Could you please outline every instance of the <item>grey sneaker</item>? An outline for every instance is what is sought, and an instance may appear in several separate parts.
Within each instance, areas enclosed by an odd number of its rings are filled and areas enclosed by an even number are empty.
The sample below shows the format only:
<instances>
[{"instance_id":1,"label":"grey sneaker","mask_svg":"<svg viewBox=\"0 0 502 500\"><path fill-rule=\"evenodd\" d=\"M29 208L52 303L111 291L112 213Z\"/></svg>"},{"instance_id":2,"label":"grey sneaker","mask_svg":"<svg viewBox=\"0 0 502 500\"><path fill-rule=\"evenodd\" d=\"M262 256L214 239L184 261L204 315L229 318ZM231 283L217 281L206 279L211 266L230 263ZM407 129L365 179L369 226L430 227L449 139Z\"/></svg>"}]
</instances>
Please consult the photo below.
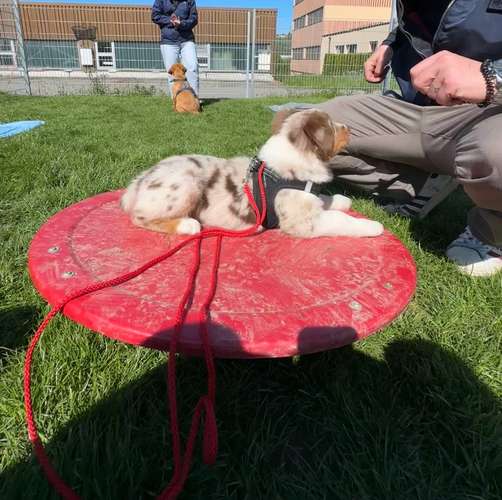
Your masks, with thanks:
<instances>
[{"instance_id":1,"label":"grey sneaker","mask_svg":"<svg viewBox=\"0 0 502 500\"><path fill-rule=\"evenodd\" d=\"M433 209L451 194L457 187L459 183L455 178L447 175L431 174L428 178L419 192L411 201L404 203L391 203L384 206L384 210L392 214L398 214L405 217L422 219Z\"/></svg>"},{"instance_id":2,"label":"grey sneaker","mask_svg":"<svg viewBox=\"0 0 502 500\"><path fill-rule=\"evenodd\" d=\"M457 265L460 271L471 276L491 276L502 270L502 249L484 243L477 239L472 233L468 225L463 233L449 245L446 252L446 256Z\"/></svg>"}]
</instances>

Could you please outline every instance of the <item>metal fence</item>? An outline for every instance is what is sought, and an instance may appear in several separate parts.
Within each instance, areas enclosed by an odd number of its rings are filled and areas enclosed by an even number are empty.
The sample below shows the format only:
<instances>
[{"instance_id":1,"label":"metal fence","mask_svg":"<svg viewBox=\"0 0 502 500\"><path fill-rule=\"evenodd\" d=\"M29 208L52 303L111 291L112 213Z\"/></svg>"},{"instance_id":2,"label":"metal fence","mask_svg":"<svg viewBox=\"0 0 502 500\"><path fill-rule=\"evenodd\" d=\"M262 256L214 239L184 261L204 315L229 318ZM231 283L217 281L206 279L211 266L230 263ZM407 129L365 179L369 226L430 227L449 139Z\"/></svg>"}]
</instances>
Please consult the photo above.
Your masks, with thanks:
<instances>
[{"instance_id":1,"label":"metal fence","mask_svg":"<svg viewBox=\"0 0 502 500\"><path fill-rule=\"evenodd\" d=\"M362 66L364 61L388 34L391 11L391 0L371 0L366 19L361 9L351 17L351 10L341 9L340 15L326 7L303 13L298 11L297 0L290 34L277 34L277 11L273 9L199 9L199 24L196 29L196 41L200 80L200 97L205 98L232 98L274 96L294 96L318 93L343 94L380 91L379 87L367 83L364 79ZM0 91L36 95L94 94L125 94L129 93L162 94L167 93L167 77L160 53L158 27L150 21L150 8L145 7L18 3L18 0L0 0ZM362 2L354 0L355 8Z\"/></svg>"}]
</instances>

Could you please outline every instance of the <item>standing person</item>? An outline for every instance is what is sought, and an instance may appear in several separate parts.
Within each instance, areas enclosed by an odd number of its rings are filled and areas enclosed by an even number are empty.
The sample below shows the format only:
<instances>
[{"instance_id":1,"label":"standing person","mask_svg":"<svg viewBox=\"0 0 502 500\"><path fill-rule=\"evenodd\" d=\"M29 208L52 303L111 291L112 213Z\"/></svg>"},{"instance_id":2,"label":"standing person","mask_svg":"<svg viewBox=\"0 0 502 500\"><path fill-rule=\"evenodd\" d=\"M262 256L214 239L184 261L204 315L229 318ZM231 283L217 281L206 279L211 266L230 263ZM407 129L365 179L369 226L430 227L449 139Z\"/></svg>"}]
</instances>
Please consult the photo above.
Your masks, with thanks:
<instances>
[{"instance_id":1,"label":"standing person","mask_svg":"<svg viewBox=\"0 0 502 500\"><path fill-rule=\"evenodd\" d=\"M196 52L195 40L193 29L198 24L198 15L195 0L155 0L152 10L152 21L160 27L161 35L160 46L163 60L167 71L174 64L180 60L187 70L187 80L198 97L199 91L198 62ZM172 76L168 74L169 90L172 97Z\"/></svg>"},{"instance_id":2,"label":"standing person","mask_svg":"<svg viewBox=\"0 0 502 500\"><path fill-rule=\"evenodd\" d=\"M399 0L398 5L399 25L364 64L365 76L369 82L381 83L390 64L401 89L399 98L377 95L339 97L317 106L351 128L351 139L345 155L336 156L333 165L336 179L365 190L375 195L401 201L389 208L393 211L409 217L423 217L459 183L475 205L468 217L464 232L447 247L446 255L464 273L479 276L490 276L502 271L502 3L494 0Z\"/></svg>"}]
</instances>

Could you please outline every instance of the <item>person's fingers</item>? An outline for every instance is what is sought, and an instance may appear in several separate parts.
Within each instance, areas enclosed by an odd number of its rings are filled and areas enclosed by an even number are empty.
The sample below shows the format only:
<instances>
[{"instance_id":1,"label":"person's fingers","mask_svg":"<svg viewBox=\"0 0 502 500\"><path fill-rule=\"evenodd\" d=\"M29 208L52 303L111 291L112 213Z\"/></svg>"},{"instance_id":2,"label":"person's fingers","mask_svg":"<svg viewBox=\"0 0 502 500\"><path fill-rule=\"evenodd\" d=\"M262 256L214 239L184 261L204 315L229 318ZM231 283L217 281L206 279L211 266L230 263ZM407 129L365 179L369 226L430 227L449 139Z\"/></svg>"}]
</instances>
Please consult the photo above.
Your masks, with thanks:
<instances>
[{"instance_id":1,"label":"person's fingers","mask_svg":"<svg viewBox=\"0 0 502 500\"><path fill-rule=\"evenodd\" d=\"M375 70L377 65L376 58L372 56L365 62L364 67L364 74L367 81L371 83L377 83L381 80L379 76L375 73Z\"/></svg>"},{"instance_id":2,"label":"person's fingers","mask_svg":"<svg viewBox=\"0 0 502 500\"><path fill-rule=\"evenodd\" d=\"M438 53L425 59L410 69L411 82L414 88L422 93L426 93L427 89L430 87L433 80L437 79L442 67L441 64L444 57L444 53Z\"/></svg>"},{"instance_id":3,"label":"person's fingers","mask_svg":"<svg viewBox=\"0 0 502 500\"><path fill-rule=\"evenodd\" d=\"M440 105L445 106L450 106L453 104L453 100L446 90L445 87L440 87L436 95L435 101Z\"/></svg>"},{"instance_id":4,"label":"person's fingers","mask_svg":"<svg viewBox=\"0 0 502 500\"><path fill-rule=\"evenodd\" d=\"M438 53L424 59L413 67L411 71L421 72L429 69L433 66L437 65L440 60L441 60L442 56L440 58L441 53Z\"/></svg>"},{"instance_id":5,"label":"person's fingers","mask_svg":"<svg viewBox=\"0 0 502 500\"><path fill-rule=\"evenodd\" d=\"M453 104L452 96L448 93L447 88L444 81L438 78L433 80L427 88L422 91L425 95L434 101L441 105L445 106L449 106Z\"/></svg>"},{"instance_id":6,"label":"person's fingers","mask_svg":"<svg viewBox=\"0 0 502 500\"><path fill-rule=\"evenodd\" d=\"M375 66L374 72L375 76L379 77L383 77L385 75L387 67L387 63L386 58L382 56L377 59Z\"/></svg>"},{"instance_id":7,"label":"person's fingers","mask_svg":"<svg viewBox=\"0 0 502 500\"><path fill-rule=\"evenodd\" d=\"M364 68L364 73L366 80L371 82L374 81L375 78L374 71L375 66L373 64L369 63L365 63Z\"/></svg>"},{"instance_id":8,"label":"person's fingers","mask_svg":"<svg viewBox=\"0 0 502 500\"><path fill-rule=\"evenodd\" d=\"M432 87L433 82L438 79L438 70L434 69L432 71L428 70L421 72L416 72L411 75L411 80L413 87L417 90L422 93L427 94L428 90Z\"/></svg>"}]
</instances>

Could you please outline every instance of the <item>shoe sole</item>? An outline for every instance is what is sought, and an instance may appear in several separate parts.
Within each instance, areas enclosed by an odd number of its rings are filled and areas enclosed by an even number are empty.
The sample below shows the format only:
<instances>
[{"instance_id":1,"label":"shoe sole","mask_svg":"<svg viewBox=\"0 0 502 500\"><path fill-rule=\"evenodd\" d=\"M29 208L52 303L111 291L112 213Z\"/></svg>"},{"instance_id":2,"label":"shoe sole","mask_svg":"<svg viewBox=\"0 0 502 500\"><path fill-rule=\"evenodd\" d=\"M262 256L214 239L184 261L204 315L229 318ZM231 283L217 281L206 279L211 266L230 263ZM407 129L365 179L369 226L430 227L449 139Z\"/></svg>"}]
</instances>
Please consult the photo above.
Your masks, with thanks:
<instances>
[{"instance_id":1,"label":"shoe sole","mask_svg":"<svg viewBox=\"0 0 502 500\"><path fill-rule=\"evenodd\" d=\"M396 213L413 218L423 219L437 206L443 201L453 192L457 189L459 182L452 177L442 188L431 196L424 196L418 195L410 202L401 205Z\"/></svg>"}]
</instances>

